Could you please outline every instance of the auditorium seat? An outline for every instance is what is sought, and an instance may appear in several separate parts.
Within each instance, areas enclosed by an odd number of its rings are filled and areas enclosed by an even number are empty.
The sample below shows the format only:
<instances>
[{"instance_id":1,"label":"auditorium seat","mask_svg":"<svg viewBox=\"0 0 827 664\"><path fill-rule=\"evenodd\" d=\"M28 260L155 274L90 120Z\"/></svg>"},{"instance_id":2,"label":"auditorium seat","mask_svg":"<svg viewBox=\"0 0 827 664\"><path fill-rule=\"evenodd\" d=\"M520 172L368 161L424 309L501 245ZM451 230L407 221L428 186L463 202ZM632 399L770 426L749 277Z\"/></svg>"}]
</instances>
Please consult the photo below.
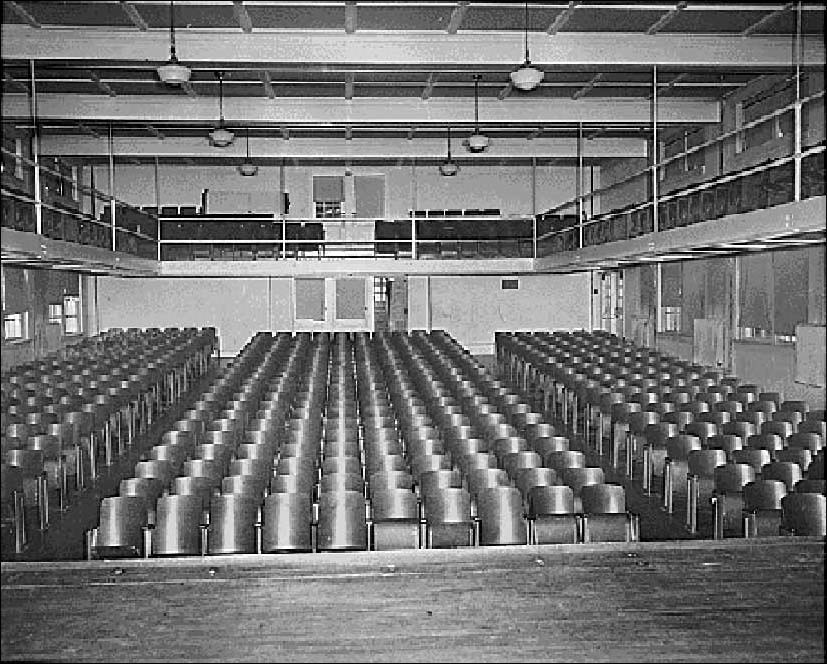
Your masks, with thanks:
<instances>
[{"instance_id":1,"label":"auditorium seat","mask_svg":"<svg viewBox=\"0 0 827 664\"><path fill-rule=\"evenodd\" d=\"M582 511L583 515L581 523L582 532L581 536L583 543L594 542L629 542L638 540L638 517L626 512L625 488L618 484L596 483L581 487Z\"/></svg>"},{"instance_id":2,"label":"auditorium seat","mask_svg":"<svg viewBox=\"0 0 827 664\"><path fill-rule=\"evenodd\" d=\"M782 500L782 514L781 531L792 535L825 537L827 533L827 496L817 493L788 493Z\"/></svg>"},{"instance_id":3,"label":"auditorium seat","mask_svg":"<svg viewBox=\"0 0 827 664\"><path fill-rule=\"evenodd\" d=\"M575 510L574 493L568 485L534 486L529 493L529 544L554 544L577 543L581 540L580 529L580 520Z\"/></svg>"},{"instance_id":4,"label":"auditorium seat","mask_svg":"<svg viewBox=\"0 0 827 664\"><path fill-rule=\"evenodd\" d=\"M782 499L789 492L784 482L778 479L762 478L748 483L743 487L744 512L743 537L759 537L780 535L780 529L782 517Z\"/></svg>"}]
</instances>

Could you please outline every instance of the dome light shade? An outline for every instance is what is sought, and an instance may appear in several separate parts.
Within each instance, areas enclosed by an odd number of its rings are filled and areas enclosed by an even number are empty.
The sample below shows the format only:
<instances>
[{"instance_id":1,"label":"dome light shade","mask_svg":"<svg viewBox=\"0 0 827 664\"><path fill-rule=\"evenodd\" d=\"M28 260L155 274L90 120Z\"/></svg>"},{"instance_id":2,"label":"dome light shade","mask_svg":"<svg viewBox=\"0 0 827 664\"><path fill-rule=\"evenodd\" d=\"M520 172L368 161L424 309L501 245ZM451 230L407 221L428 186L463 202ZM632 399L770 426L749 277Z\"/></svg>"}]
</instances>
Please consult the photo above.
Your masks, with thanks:
<instances>
[{"instance_id":1,"label":"dome light shade","mask_svg":"<svg viewBox=\"0 0 827 664\"><path fill-rule=\"evenodd\" d=\"M238 172L243 176L249 177L257 174L258 170L258 166L250 161L246 161L238 166Z\"/></svg>"},{"instance_id":2,"label":"dome light shade","mask_svg":"<svg viewBox=\"0 0 827 664\"><path fill-rule=\"evenodd\" d=\"M222 126L217 128L209 133L210 141L215 147L225 147L231 144L234 140L234 134Z\"/></svg>"},{"instance_id":3,"label":"dome light shade","mask_svg":"<svg viewBox=\"0 0 827 664\"><path fill-rule=\"evenodd\" d=\"M448 177L455 176L459 171L459 166L452 160L447 160L440 164L439 169L440 175Z\"/></svg>"},{"instance_id":4,"label":"dome light shade","mask_svg":"<svg viewBox=\"0 0 827 664\"><path fill-rule=\"evenodd\" d=\"M456 175L459 171L459 166L453 160L451 156L451 136L450 127L448 127L447 134L447 158L439 166L439 171L442 176L450 177Z\"/></svg>"},{"instance_id":5,"label":"dome light shade","mask_svg":"<svg viewBox=\"0 0 827 664\"><path fill-rule=\"evenodd\" d=\"M191 73L190 69L179 62L176 54L174 16L174 8L172 0L170 2L170 59L164 64L159 66L156 70L161 81L166 84L173 85L180 85L189 81Z\"/></svg>"},{"instance_id":6,"label":"dome light shade","mask_svg":"<svg viewBox=\"0 0 827 664\"><path fill-rule=\"evenodd\" d=\"M511 81L516 88L525 91L530 91L537 87L544 77L544 72L532 66L528 60L521 67L510 74Z\"/></svg>"},{"instance_id":7,"label":"dome light shade","mask_svg":"<svg viewBox=\"0 0 827 664\"><path fill-rule=\"evenodd\" d=\"M488 148L490 142L488 137L482 134L475 133L468 137L468 150L475 153L482 152Z\"/></svg>"},{"instance_id":8,"label":"dome light shade","mask_svg":"<svg viewBox=\"0 0 827 664\"><path fill-rule=\"evenodd\" d=\"M525 59L523 64L516 70L510 73L510 77L513 85L518 89L524 91L530 91L537 87L544 77L544 72L531 65L529 50L528 30L529 26L528 3L526 0L525 7L525 17L524 36L525 42Z\"/></svg>"},{"instance_id":9,"label":"dome light shade","mask_svg":"<svg viewBox=\"0 0 827 664\"><path fill-rule=\"evenodd\" d=\"M189 68L181 64L176 60L170 59L167 63L158 67L157 70L160 80L165 83L171 85L180 85L189 81L191 72Z\"/></svg>"},{"instance_id":10,"label":"dome light shade","mask_svg":"<svg viewBox=\"0 0 827 664\"><path fill-rule=\"evenodd\" d=\"M220 109L218 127L209 133L209 140L212 145L216 147L225 147L231 144L234 139L234 134L225 127L223 108L223 72L219 71L216 75L219 81Z\"/></svg>"},{"instance_id":11,"label":"dome light shade","mask_svg":"<svg viewBox=\"0 0 827 664\"><path fill-rule=\"evenodd\" d=\"M238 172L243 176L249 177L257 175L258 166L252 162L250 155L249 136L249 127L246 128L246 158L244 162L238 166Z\"/></svg>"},{"instance_id":12,"label":"dome light shade","mask_svg":"<svg viewBox=\"0 0 827 664\"><path fill-rule=\"evenodd\" d=\"M481 77L479 74L475 74L474 77L475 118L474 133L468 138L467 145L467 149L473 153L479 153L485 151L488 147L490 142L488 137L481 133L479 128L478 89L479 81Z\"/></svg>"}]
</instances>

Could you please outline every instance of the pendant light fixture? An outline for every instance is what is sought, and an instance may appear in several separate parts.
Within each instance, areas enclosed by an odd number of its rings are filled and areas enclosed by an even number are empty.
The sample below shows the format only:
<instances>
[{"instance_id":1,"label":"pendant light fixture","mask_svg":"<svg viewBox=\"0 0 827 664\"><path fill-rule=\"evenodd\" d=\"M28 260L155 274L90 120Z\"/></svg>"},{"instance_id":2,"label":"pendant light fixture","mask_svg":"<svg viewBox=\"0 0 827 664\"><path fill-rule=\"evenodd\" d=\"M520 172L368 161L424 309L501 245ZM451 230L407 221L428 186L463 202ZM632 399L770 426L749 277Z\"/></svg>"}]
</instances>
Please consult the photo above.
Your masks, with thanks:
<instances>
[{"instance_id":1,"label":"pendant light fixture","mask_svg":"<svg viewBox=\"0 0 827 664\"><path fill-rule=\"evenodd\" d=\"M530 62L528 40L528 29L529 25L528 14L528 1L525 4L525 61L518 70L511 72L510 77L514 86L520 90L529 91L537 87L544 77L544 72L532 66Z\"/></svg>"},{"instance_id":2,"label":"pendant light fixture","mask_svg":"<svg viewBox=\"0 0 827 664\"><path fill-rule=\"evenodd\" d=\"M217 147L225 147L231 144L234 139L234 133L226 129L223 112L223 72L219 71L216 75L219 81L220 109L220 116L217 128L209 133L210 142Z\"/></svg>"},{"instance_id":3,"label":"pendant light fixture","mask_svg":"<svg viewBox=\"0 0 827 664\"><path fill-rule=\"evenodd\" d=\"M257 174L258 170L258 166L252 162L250 155L249 138L249 126L246 129L246 158L244 162L238 166L238 172L243 176L249 177Z\"/></svg>"},{"instance_id":4,"label":"pendant light fixture","mask_svg":"<svg viewBox=\"0 0 827 664\"><path fill-rule=\"evenodd\" d=\"M176 53L174 19L174 9L172 0L170 2L170 59L163 65L157 67L157 72L161 81L170 85L180 85L189 81L191 72L189 68L179 63Z\"/></svg>"},{"instance_id":5,"label":"pendant light fixture","mask_svg":"<svg viewBox=\"0 0 827 664\"><path fill-rule=\"evenodd\" d=\"M440 164L439 169L440 174L447 177L454 176L459 172L459 166L453 160L451 154L451 131L449 126L447 132L447 159Z\"/></svg>"},{"instance_id":6,"label":"pendant light fixture","mask_svg":"<svg viewBox=\"0 0 827 664\"><path fill-rule=\"evenodd\" d=\"M474 75L475 118L474 133L468 139L468 149L470 152L477 153L485 151L489 145L489 138L481 133L479 129L478 104L478 86L481 75L475 73Z\"/></svg>"}]
</instances>

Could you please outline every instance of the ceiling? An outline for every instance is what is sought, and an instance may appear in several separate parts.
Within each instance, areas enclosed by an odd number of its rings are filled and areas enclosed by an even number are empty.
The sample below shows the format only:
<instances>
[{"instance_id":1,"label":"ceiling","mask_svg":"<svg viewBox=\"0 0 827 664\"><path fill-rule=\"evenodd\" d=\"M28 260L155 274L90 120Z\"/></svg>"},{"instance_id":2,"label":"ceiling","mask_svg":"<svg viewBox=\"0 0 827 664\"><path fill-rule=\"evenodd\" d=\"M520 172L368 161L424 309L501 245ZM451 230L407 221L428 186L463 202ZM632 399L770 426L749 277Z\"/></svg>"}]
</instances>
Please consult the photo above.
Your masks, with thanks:
<instances>
[{"instance_id":1,"label":"ceiling","mask_svg":"<svg viewBox=\"0 0 827 664\"><path fill-rule=\"evenodd\" d=\"M410 157L436 159L444 149L447 125L457 129L455 152L474 125L474 74L479 74L479 126L498 144L512 148L488 156L502 163L521 163L528 158L571 159L580 126L584 137L607 146L618 140L644 141L648 135L655 66L661 124L685 128L717 120L718 102L757 77L792 72L796 27L800 19L802 66L823 66L825 5L787 3L653 2L649 3L533 2L528 4L528 36L532 63L544 71L546 79L532 92L517 91L509 83L509 75L524 59L525 4L504 2L175 2L173 11L178 58L192 69L191 84L183 88L160 83L155 69L169 57L169 2L8 2L3 2L3 119L25 126L31 124L30 91L33 71L39 122L45 138L75 137L74 150L91 158L104 158L101 148L110 130L131 149L118 152L125 161L238 159L241 153L192 148L217 121L219 88L215 72L224 72L224 116L236 131L248 128L264 161L280 158L274 142L318 141L315 155L294 154L295 159L403 160ZM360 148L378 142L383 146L380 156ZM593 159L614 155L596 150Z\"/></svg>"}]
</instances>

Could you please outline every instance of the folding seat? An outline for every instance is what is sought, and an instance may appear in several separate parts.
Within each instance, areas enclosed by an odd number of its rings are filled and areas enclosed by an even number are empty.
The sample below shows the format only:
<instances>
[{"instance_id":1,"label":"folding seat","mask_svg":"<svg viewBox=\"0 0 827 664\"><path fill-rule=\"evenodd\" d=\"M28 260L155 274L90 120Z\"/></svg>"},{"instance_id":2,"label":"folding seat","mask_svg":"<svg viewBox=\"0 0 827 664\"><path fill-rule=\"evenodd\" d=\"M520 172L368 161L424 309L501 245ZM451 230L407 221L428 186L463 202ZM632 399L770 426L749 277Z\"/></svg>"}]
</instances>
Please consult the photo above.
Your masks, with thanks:
<instances>
[{"instance_id":1,"label":"folding seat","mask_svg":"<svg viewBox=\"0 0 827 664\"><path fill-rule=\"evenodd\" d=\"M2 463L0 467L0 525L4 534L9 530L14 540L14 553L19 554L23 553L27 540L24 494L23 489L23 474L21 468Z\"/></svg>"},{"instance_id":2,"label":"folding seat","mask_svg":"<svg viewBox=\"0 0 827 664\"><path fill-rule=\"evenodd\" d=\"M509 486L499 486L482 489L476 496L477 512L477 519L479 526L478 544L483 545L503 545L526 544L528 540L527 523L523 516L522 503L522 496L516 488Z\"/></svg>"},{"instance_id":3,"label":"folding seat","mask_svg":"<svg viewBox=\"0 0 827 664\"><path fill-rule=\"evenodd\" d=\"M408 549L421 548L421 533L419 515L419 503L415 494L408 489L402 488L380 489L371 491L369 534L370 549L375 550Z\"/></svg>"},{"instance_id":4,"label":"folding seat","mask_svg":"<svg viewBox=\"0 0 827 664\"><path fill-rule=\"evenodd\" d=\"M776 433L762 433L754 435L748 437L746 443L746 447L750 449L763 449L769 452L771 459L774 459L777 452L784 448L784 438Z\"/></svg>"},{"instance_id":5,"label":"folding seat","mask_svg":"<svg viewBox=\"0 0 827 664\"><path fill-rule=\"evenodd\" d=\"M782 480L762 478L748 483L743 487L744 512L743 537L755 537L779 535L782 516L782 510L781 501L788 492L787 487Z\"/></svg>"},{"instance_id":6,"label":"folding seat","mask_svg":"<svg viewBox=\"0 0 827 664\"><path fill-rule=\"evenodd\" d=\"M598 483L584 486L581 491L582 510L581 529L581 538L583 542L634 541L639 540L637 516L626 512L625 491L623 486L616 484Z\"/></svg>"},{"instance_id":7,"label":"folding seat","mask_svg":"<svg viewBox=\"0 0 827 664\"><path fill-rule=\"evenodd\" d=\"M746 484L755 480L756 472L751 464L737 462L730 462L714 469L714 478L715 486L714 493L711 499L714 519L713 528L713 538L722 539L726 533L736 532L740 534L742 530L742 511L744 506L743 493L743 488Z\"/></svg>"},{"instance_id":8,"label":"folding seat","mask_svg":"<svg viewBox=\"0 0 827 664\"><path fill-rule=\"evenodd\" d=\"M46 476L44 470L44 459L42 450L15 448L6 451L3 464L18 468L22 481L23 502L24 506L37 506L39 528L44 531L48 526L49 508Z\"/></svg>"},{"instance_id":9,"label":"folding seat","mask_svg":"<svg viewBox=\"0 0 827 664\"><path fill-rule=\"evenodd\" d=\"M762 467L766 464L772 461L769 450L762 448L745 448L734 451L731 455L731 460L736 463L746 463L753 467L756 474L760 474Z\"/></svg>"},{"instance_id":10,"label":"folding seat","mask_svg":"<svg viewBox=\"0 0 827 664\"><path fill-rule=\"evenodd\" d=\"M422 506L425 523L426 535L425 540L427 548L453 548L473 545L474 533L474 527L471 515L471 496L465 489L452 487L443 489L430 495L423 501Z\"/></svg>"},{"instance_id":11,"label":"folding seat","mask_svg":"<svg viewBox=\"0 0 827 664\"><path fill-rule=\"evenodd\" d=\"M739 437L742 441L746 441L748 437L758 433L758 426L751 422L740 421L736 420L736 421L724 424L721 428L721 434L726 435L734 435Z\"/></svg>"},{"instance_id":12,"label":"folding seat","mask_svg":"<svg viewBox=\"0 0 827 664\"><path fill-rule=\"evenodd\" d=\"M810 419L808 418L803 421L799 424L797 433L814 433L820 436L823 447L823 442L827 437L827 423L823 420Z\"/></svg>"},{"instance_id":13,"label":"folding seat","mask_svg":"<svg viewBox=\"0 0 827 664\"><path fill-rule=\"evenodd\" d=\"M698 519L698 506L706 503L708 498L713 494L715 485L714 478L715 469L726 464L727 458L726 451L719 449L694 449L688 453L686 483L687 481L687 500L686 523L688 530L693 534L697 531ZM675 481L680 481L680 478L675 478Z\"/></svg>"},{"instance_id":14,"label":"folding seat","mask_svg":"<svg viewBox=\"0 0 827 664\"><path fill-rule=\"evenodd\" d=\"M795 486L795 492L800 493L818 493L825 494L827 491L827 480L823 479L802 479L797 482Z\"/></svg>"},{"instance_id":15,"label":"folding seat","mask_svg":"<svg viewBox=\"0 0 827 664\"><path fill-rule=\"evenodd\" d=\"M194 458L184 462L181 472L181 476L194 477L203 477L208 479L212 487L219 487L227 466L219 459L201 458Z\"/></svg>"},{"instance_id":16,"label":"folding seat","mask_svg":"<svg viewBox=\"0 0 827 664\"><path fill-rule=\"evenodd\" d=\"M220 490L220 494L233 494L244 495L261 503L264 497L264 491L269 485L269 475L264 476L247 473L238 473L231 470L229 474L222 478Z\"/></svg>"},{"instance_id":17,"label":"folding seat","mask_svg":"<svg viewBox=\"0 0 827 664\"><path fill-rule=\"evenodd\" d=\"M799 448L790 447L776 451L775 461L780 462L791 462L796 464L800 467L802 472L806 473L812 461L812 455L809 449L805 448Z\"/></svg>"},{"instance_id":18,"label":"folding seat","mask_svg":"<svg viewBox=\"0 0 827 664\"><path fill-rule=\"evenodd\" d=\"M368 548L365 498L363 492L348 490L327 491L323 489L319 499L319 511L316 546L319 551L352 550L364 550Z\"/></svg>"},{"instance_id":19,"label":"folding seat","mask_svg":"<svg viewBox=\"0 0 827 664\"><path fill-rule=\"evenodd\" d=\"M685 478L688 472L688 458L691 451L702 449L701 439L697 436L689 434L679 434L666 440L666 457L664 461L663 476L663 506L671 515L673 507L674 496L686 497L687 484Z\"/></svg>"},{"instance_id":20,"label":"folding seat","mask_svg":"<svg viewBox=\"0 0 827 664\"><path fill-rule=\"evenodd\" d=\"M552 469L544 467L527 467L520 469L517 473L515 483L516 486L523 496L527 506L528 501L528 496L531 489L536 486L549 486L558 484L557 472Z\"/></svg>"},{"instance_id":21,"label":"folding seat","mask_svg":"<svg viewBox=\"0 0 827 664\"><path fill-rule=\"evenodd\" d=\"M584 487L589 485L602 483L605 481L604 472L601 467L591 466L573 467L564 468L559 475L560 481L572 489L574 496L575 511L581 512L581 492Z\"/></svg>"},{"instance_id":22,"label":"folding seat","mask_svg":"<svg viewBox=\"0 0 827 664\"><path fill-rule=\"evenodd\" d=\"M157 500L163 493L164 487L160 479L143 477L122 478L119 485L119 495L124 497L133 496L143 498L151 514L150 523L154 523L155 504Z\"/></svg>"},{"instance_id":23,"label":"folding seat","mask_svg":"<svg viewBox=\"0 0 827 664\"><path fill-rule=\"evenodd\" d=\"M710 422L696 420L687 425L684 430L684 434L696 436L701 442L701 446L706 446L708 439L718 434L719 432L717 424Z\"/></svg>"},{"instance_id":24,"label":"folding seat","mask_svg":"<svg viewBox=\"0 0 827 664\"><path fill-rule=\"evenodd\" d=\"M529 508L528 512L529 524L529 544L536 544L576 543L581 540L580 529L580 518L575 510L574 499L574 494L570 486L564 485L534 486L529 492Z\"/></svg>"},{"instance_id":25,"label":"folding seat","mask_svg":"<svg viewBox=\"0 0 827 664\"><path fill-rule=\"evenodd\" d=\"M453 487L458 488L463 486L462 476L458 470L452 469L439 469L424 472L420 474L417 483L417 489L418 495L424 499L430 494L441 490L445 488Z\"/></svg>"},{"instance_id":26,"label":"folding seat","mask_svg":"<svg viewBox=\"0 0 827 664\"><path fill-rule=\"evenodd\" d=\"M98 524L89 535L87 556L93 555L100 558L127 557L145 555L145 530L148 525L148 508L146 500L139 496L114 496L101 499Z\"/></svg>"},{"instance_id":27,"label":"folding seat","mask_svg":"<svg viewBox=\"0 0 827 664\"><path fill-rule=\"evenodd\" d=\"M585 467L586 458L584 452L573 450L567 450L565 451L555 451L548 454L545 459L545 466L554 469L559 477L565 468L576 467Z\"/></svg>"},{"instance_id":28,"label":"folding seat","mask_svg":"<svg viewBox=\"0 0 827 664\"><path fill-rule=\"evenodd\" d=\"M509 478L505 470L498 468L480 468L470 471L466 476L467 488L472 497L476 497L482 490L499 486L511 486Z\"/></svg>"},{"instance_id":29,"label":"folding seat","mask_svg":"<svg viewBox=\"0 0 827 664\"><path fill-rule=\"evenodd\" d=\"M802 479L802 472L801 468L797 463L789 461L774 461L762 466L760 474L762 479L778 479L785 483L788 492L794 491L795 483Z\"/></svg>"},{"instance_id":30,"label":"folding seat","mask_svg":"<svg viewBox=\"0 0 827 664\"><path fill-rule=\"evenodd\" d=\"M739 436L732 434L718 434L707 439L707 449L718 449L723 450L726 454L728 460L735 450L739 450L743 448L743 439Z\"/></svg>"},{"instance_id":31,"label":"folding seat","mask_svg":"<svg viewBox=\"0 0 827 664\"><path fill-rule=\"evenodd\" d=\"M244 494L231 493L212 496L210 504L210 514L207 541L207 553L212 554L255 553L257 548L257 534L260 500Z\"/></svg>"},{"instance_id":32,"label":"folding seat","mask_svg":"<svg viewBox=\"0 0 827 664\"><path fill-rule=\"evenodd\" d=\"M165 495L158 498L156 505L156 524L152 534L151 552L154 556L199 555L204 552L203 543L206 538L206 523L201 495Z\"/></svg>"},{"instance_id":33,"label":"folding seat","mask_svg":"<svg viewBox=\"0 0 827 664\"><path fill-rule=\"evenodd\" d=\"M781 532L794 535L824 537L827 533L827 498L824 494L816 493L788 493L782 500L782 517Z\"/></svg>"},{"instance_id":34,"label":"folding seat","mask_svg":"<svg viewBox=\"0 0 827 664\"><path fill-rule=\"evenodd\" d=\"M762 424L762 432L766 428L770 431L786 431L785 438L790 435L796 432L799 425L803 418L801 412L790 410L780 410L773 413L771 421ZM782 428L776 429L776 425L789 425Z\"/></svg>"},{"instance_id":35,"label":"folding seat","mask_svg":"<svg viewBox=\"0 0 827 664\"><path fill-rule=\"evenodd\" d=\"M364 493L364 480L361 473L345 472L335 472L323 473L319 485L319 489L320 493L343 492L341 491Z\"/></svg>"}]
</instances>

